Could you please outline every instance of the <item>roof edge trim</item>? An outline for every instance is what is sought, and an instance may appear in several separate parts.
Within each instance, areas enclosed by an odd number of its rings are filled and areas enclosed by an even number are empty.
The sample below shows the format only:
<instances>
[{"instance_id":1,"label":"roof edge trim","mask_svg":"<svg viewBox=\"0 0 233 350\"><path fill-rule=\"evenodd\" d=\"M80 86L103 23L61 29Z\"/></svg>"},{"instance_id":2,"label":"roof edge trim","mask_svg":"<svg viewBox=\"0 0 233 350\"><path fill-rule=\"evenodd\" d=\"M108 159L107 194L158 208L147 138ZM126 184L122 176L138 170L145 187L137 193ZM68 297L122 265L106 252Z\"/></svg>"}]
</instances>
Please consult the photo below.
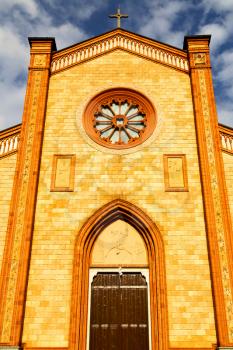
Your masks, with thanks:
<instances>
[{"instance_id":1,"label":"roof edge trim","mask_svg":"<svg viewBox=\"0 0 233 350\"><path fill-rule=\"evenodd\" d=\"M116 29L98 37L93 38L60 51L53 53L51 65L51 73L54 74L65 69L71 68L71 67L112 51L116 49L120 49L150 60L154 62L160 63L179 70L186 73L189 72L189 67L187 55L187 52L158 42L154 40L145 38L136 34L120 29Z\"/></svg>"},{"instance_id":2,"label":"roof edge trim","mask_svg":"<svg viewBox=\"0 0 233 350\"><path fill-rule=\"evenodd\" d=\"M95 40L100 38L109 34L113 34L115 32L120 32L136 36L143 39L156 43L157 43L170 48L173 49L183 52L184 50L175 46L171 45L155 39L136 33L130 31L122 28L116 28L114 29L98 35L84 40L76 43L64 48L57 50L56 54L62 53L62 52L73 48L80 45L85 45L89 43L87 42L95 41Z\"/></svg>"},{"instance_id":3,"label":"roof edge trim","mask_svg":"<svg viewBox=\"0 0 233 350\"><path fill-rule=\"evenodd\" d=\"M19 124L14 125L5 129L0 130L0 138L1 140L3 133L4 135L9 133L10 134L17 132L19 132L21 128L22 124L23 123L19 123Z\"/></svg>"},{"instance_id":4,"label":"roof edge trim","mask_svg":"<svg viewBox=\"0 0 233 350\"><path fill-rule=\"evenodd\" d=\"M51 41L52 43L52 51L57 51L57 49L55 37L28 37L28 42L29 40L30 47L32 47L32 42L35 41L42 42L40 41L45 42Z\"/></svg>"},{"instance_id":5,"label":"roof edge trim","mask_svg":"<svg viewBox=\"0 0 233 350\"><path fill-rule=\"evenodd\" d=\"M188 48L188 40L193 39L197 40L196 41L205 39L206 41L206 38L208 42L208 46L209 46L211 39L211 35L209 34L205 34L207 35L190 35L184 36L183 49L183 50L187 50Z\"/></svg>"}]
</instances>

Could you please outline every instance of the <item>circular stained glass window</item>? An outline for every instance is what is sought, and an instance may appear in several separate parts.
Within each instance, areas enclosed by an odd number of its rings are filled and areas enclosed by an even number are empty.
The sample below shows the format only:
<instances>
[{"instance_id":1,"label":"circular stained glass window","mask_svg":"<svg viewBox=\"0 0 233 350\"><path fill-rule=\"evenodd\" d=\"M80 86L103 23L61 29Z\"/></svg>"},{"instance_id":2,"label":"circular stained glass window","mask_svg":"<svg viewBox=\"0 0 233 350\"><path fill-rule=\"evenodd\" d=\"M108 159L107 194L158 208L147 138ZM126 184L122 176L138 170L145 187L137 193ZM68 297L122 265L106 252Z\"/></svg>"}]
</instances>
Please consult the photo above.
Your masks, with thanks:
<instances>
[{"instance_id":1,"label":"circular stained glass window","mask_svg":"<svg viewBox=\"0 0 233 350\"><path fill-rule=\"evenodd\" d=\"M144 141L146 139L152 134L156 124L155 111L152 105L147 98L136 92L128 89L113 89L100 94L93 99L92 99L88 105L84 114L84 126L88 135L97 143L110 148L119 149L133 147Z\"/></svg>"}]
</instances>

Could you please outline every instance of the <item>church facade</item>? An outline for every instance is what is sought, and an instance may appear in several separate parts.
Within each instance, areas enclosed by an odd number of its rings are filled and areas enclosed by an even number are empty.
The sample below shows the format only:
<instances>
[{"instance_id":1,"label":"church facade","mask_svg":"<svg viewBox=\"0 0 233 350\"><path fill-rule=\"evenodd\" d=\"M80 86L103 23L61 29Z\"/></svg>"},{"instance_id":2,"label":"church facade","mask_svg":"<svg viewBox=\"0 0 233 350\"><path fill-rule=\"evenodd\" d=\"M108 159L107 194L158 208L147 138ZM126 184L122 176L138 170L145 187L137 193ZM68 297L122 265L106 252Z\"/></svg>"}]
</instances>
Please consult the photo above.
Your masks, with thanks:
<instances>
[{"instance_id":1,"label":"church facade","mask_svg":"<svg viewBox=\"0 0 233 350\"><path fill-rule=\"evenodd\" d=\"M206 35L185 37L183 50L118 28L99 36L58 51L54 38L30 38L30 63L22 124L0 132L0 263L1 267L0 312L0 349L56 350L102 350L233 349L233 244L232 227L233 205L233 129L218 124L213 87L209 48L210 36Z\"/></svg>"}]
</instances>

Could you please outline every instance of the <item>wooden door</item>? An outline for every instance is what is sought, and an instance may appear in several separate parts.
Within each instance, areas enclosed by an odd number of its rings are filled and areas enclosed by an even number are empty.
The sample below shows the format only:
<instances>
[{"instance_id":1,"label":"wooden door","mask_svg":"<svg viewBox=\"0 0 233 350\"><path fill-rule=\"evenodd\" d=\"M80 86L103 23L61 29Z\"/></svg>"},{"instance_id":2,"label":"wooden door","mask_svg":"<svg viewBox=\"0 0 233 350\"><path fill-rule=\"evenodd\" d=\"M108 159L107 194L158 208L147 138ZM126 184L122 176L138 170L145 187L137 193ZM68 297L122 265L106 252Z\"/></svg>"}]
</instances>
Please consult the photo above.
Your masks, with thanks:
<instances>
[{"instance_id":1,"label":"wooden door","mask_svg":"<svg viewBox=\"0 0 233 350\"><path fill-rule=\"evenodd\" d=\"M140 273L104 273L100 272L94 278L91 287L91 306L90 329L90 350L149 350L148 310L147 289L147 283L145 277Z\"/></svg>"}]
</instances>

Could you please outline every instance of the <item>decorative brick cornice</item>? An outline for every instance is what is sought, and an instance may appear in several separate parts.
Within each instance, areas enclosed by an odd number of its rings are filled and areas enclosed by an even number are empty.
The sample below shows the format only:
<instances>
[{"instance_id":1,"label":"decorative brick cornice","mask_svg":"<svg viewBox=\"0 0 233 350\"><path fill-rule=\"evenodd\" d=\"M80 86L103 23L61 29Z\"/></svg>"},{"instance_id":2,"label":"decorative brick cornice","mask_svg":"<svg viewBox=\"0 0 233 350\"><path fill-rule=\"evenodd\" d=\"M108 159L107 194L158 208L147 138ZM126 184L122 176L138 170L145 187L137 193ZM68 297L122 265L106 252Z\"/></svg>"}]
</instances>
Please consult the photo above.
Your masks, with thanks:
<instances>
[{"instance_id":1,"label":"decorative brick cornice","mask_svg":"<svg viewBox=\"0 0 233 350\"><path fill-rule=\"evenodd\" d=\"M233 129L231 128L220 124L219 127L220 138L222 151L230 154L233 155Z\"/></svg>"},{"instance_id":2,"label":"decorative brick cornice","mask_svg":"<svg viewBox=\"0 0 233 350\"><path fill-rule=\"evenodd\" d=\"M18 125L17 125L7 129L0 132L0 158L2 158L17 152L18 148L19 141L21 128L21 124L20 124Z\"/></svg>"},{"instance_id":3,"label":"decorative brick cornice","mask_svg":"<svg viewBox=\"0 0 233 350\"><path fill-rule=\"evenodd\" d=\"M179 70L185 72L189 71L187 55L184 51L158 42L132 33L121 29L117 29L95 38L88 40L87 41L57 52L53 54L51 66L51 74L56 73L63 70L97 57L104 54L117 49L120 49L145 58L155 62L161 63L165 65Z\"/></svg>"}]
</instances>

